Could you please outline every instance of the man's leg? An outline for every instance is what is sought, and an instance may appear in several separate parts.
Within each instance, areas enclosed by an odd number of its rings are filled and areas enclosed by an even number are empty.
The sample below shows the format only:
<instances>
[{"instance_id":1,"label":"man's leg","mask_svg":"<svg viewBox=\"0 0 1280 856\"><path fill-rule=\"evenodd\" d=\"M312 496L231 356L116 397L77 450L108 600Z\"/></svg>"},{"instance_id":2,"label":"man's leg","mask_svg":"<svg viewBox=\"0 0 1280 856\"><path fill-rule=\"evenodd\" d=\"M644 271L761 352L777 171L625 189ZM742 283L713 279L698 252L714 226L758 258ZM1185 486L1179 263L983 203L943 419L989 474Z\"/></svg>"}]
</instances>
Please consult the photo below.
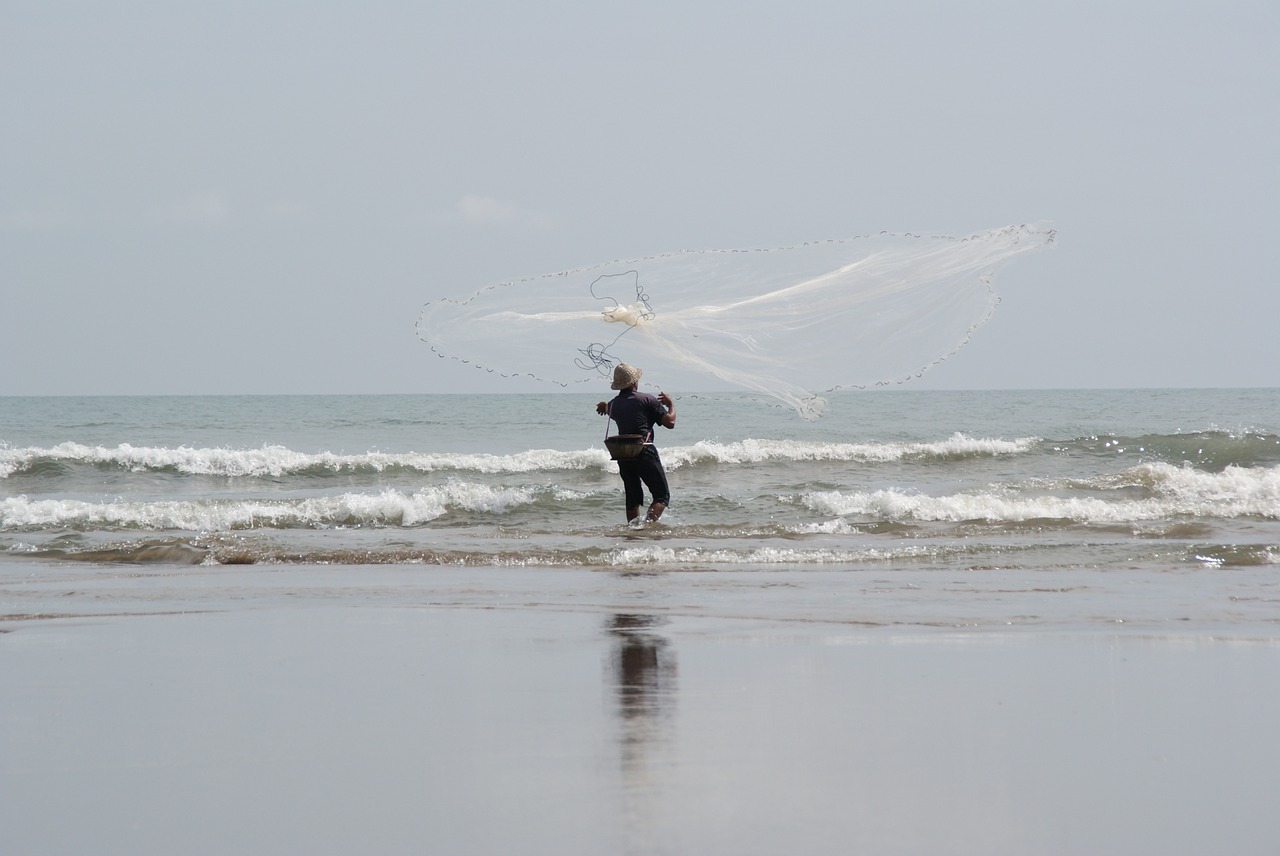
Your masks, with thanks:
<instances>
[{"instance_id":1,"label":"man's leg","mask_svg":"<svg viewBox=\"0 0 1280 856\"><path fill-rule=\"evenodd\" d=\"M649 489L652 499L647 516L649 522L657 521L665 510L669 502L670 495L664 468L655 450L652 457L646 460L640 470L640 474L644 483Z\"/></svg>"},{"instance_id":2,"label":"man's leg","mask_svg":"<svg viewBox=\"0 0 1280 856\"><path fill-rule=\"evenodd\" d=\"M628 522L636 520L639 516L644 497L641 475L632 461L621 461L619 465L619 471L624 484L624 490L626 514Z\"/></svg>"}]
</instances>

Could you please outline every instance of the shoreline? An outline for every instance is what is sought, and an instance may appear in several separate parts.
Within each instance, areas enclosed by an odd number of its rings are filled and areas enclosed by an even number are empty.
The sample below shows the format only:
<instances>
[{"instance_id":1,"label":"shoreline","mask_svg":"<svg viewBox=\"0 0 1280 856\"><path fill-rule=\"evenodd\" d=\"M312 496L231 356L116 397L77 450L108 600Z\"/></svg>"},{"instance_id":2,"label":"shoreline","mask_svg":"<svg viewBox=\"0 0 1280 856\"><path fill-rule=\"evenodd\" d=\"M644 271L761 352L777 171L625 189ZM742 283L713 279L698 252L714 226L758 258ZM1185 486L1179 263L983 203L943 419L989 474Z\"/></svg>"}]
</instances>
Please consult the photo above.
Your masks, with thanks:
<instances>
[{"instance_id":1,"label":"shoreline","mask_svg":"<svg viewBox=\"0 0 1280 856\"><path fill-rule=\"evenodd\" d=\"M1062 568L1051 572L993 568L948 570L866 566L789 567L772 565L735 571L709 568L462 566L426 564L312 565L299 564L105 565L7 559L0 563L0 629L14 630L26 621L324 606L514 609L572 613L644 612L671 618L697 618L821 628L973 633L1077 633L1280 640L1280 583L1270 566L1165 570Z\"/></svg>"}]
</instances>

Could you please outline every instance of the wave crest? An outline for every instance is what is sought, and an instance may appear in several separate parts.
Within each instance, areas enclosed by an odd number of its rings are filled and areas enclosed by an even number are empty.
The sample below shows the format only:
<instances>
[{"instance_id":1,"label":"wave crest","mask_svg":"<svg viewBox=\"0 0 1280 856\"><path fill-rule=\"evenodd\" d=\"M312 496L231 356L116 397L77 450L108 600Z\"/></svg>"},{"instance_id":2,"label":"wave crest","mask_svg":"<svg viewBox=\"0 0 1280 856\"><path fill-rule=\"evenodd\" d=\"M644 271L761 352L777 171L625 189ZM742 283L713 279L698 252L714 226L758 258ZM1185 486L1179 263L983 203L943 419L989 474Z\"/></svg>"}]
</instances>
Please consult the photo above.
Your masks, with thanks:
<instances>
[{"instance_id":1,"label":"wave crest","mask_svg":"<svg viewBox=\"0 0 1280 856\"><path fill-rule=\"evenodd\" d=\"M317 528L347 526L416 526L435 520L451 510L501 514L517 506L531 504L544 494L559 495L555 488L525 487L504 488L453 480L411 492L389 489L376 493L354 493L298 499L262 500L119 501L100 503L71 499L30 499L24 496L0 499L0 531L30 531L59 528L75 530L102 529L178 530L203 532L267 528Z\"/></svg>"},{"instance_id":2,"label":"wave crest","mask_svg":"<svg viewBox=\"0 0 1280 856\"><path fill-rule=\"evenodd\" d=\"M975 438L957 433L944 440L933 442L874 443L837 443L796 440L749 439L730 443L703 441L687 447L676 447L662 452L664 461L673 466L708 463L723 464L753 464L777 462L826 462L889 463L905 460L954 460L973 457L988 457L1023 454L1035 448L1040 441L1037 437L1016 439Z\"/></svg>"},{"instance_id":3,"label":"wave crest","mask_svg":"<svg viewBox=\"0 0 1280 856\"><path fill-rule=\"evenodd\" d=\"M998 522L1024 522L1034 520L1067 520L1083 523L1121 523L1187 517L1280 519L1280 467L1260 468L1227 467L1220 472L1210 472L1158 462L1140 465L1115 476L1098 479L1085 485L1101 491L1143 487L1148 495L1140 497L1030 495L1006 489L936 496L908 493L893 489L865 492L817 491L801 497L802 504L812 510L841 517L948 522L979 520Z\"/></svg>"},{"instance_id":4,"label":"wave crest","mask_svg":"<svg viewBox=\"0 0 1280 856\"><path fill-rule=\"evenodd\" d=\"M256 449L136 447L125 443L113 448L67 442L51 448L0 449L0 479L20 473L35 477L65 475L67 466L76 464L138 472L169 472L183 475L240 478L273 478L351 474L467 472L481 474L514 474L608 468L611 459L603 448L569 451L534 449L508 454L468 453L387 453L374 451L357 454L299 452L282 446L266 446ZM958 433L942 441L923 443L837 443L795 440L748 439L726 443L702 441L689 446L662 447L663 459L672 467L706 464L754 464L775 462L838 461L874 463L914 459L950 460L971 457L1021 454L1035 448L1037 438L1009 440L968 437Z\"/></svg>"}]
</instances>

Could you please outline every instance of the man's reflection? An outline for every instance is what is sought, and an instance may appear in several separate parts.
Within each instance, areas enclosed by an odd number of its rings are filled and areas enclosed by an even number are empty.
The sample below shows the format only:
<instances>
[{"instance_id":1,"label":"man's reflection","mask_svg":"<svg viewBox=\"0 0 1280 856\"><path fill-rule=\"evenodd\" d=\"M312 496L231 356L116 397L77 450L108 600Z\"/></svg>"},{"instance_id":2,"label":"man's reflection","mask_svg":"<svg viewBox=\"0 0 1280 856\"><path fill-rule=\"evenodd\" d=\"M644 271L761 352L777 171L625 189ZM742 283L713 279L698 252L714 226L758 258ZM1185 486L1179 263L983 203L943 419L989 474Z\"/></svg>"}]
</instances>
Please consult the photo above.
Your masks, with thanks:
<instances>
[{"instance_id":1,"label":"man's reflection","mask_svg":"<svg viewBox=\"0 0 1280 856\"><path fill-rule=\"evenodd\" d=\"M620 737L623 771L628 787L642 786L649 753L663 738L663 726L671 712L675 697L676 662L669 641L654 631L666 621L660 617L634 614L615 614L606 626L616 641L612 654L612 666L621 728Z\"/></svg>"}]
</instances>

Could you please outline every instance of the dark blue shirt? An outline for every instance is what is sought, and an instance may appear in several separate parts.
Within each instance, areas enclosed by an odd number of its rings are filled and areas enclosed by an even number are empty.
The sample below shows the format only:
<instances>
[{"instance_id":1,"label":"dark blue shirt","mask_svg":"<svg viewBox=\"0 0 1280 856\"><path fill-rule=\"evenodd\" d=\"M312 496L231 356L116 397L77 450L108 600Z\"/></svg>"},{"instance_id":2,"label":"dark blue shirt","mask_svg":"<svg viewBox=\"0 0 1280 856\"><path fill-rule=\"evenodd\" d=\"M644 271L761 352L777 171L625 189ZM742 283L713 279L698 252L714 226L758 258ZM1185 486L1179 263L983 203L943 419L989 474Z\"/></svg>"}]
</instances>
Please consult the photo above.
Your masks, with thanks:
<instances>
[{"instance_id":1,"label":"dark blue shirt","mask_svg":"<svg viewBox=\"0 0 1280 856\"><path fill-rule=\"evenodd\" d=\"M660 422L666 412L665 408L654 395L629 389L620 391L608 406L609 415L617 425L619 434L629 434L648 435L647 440L652 441L654 425Z\"/></svg>"}]
</instances>

